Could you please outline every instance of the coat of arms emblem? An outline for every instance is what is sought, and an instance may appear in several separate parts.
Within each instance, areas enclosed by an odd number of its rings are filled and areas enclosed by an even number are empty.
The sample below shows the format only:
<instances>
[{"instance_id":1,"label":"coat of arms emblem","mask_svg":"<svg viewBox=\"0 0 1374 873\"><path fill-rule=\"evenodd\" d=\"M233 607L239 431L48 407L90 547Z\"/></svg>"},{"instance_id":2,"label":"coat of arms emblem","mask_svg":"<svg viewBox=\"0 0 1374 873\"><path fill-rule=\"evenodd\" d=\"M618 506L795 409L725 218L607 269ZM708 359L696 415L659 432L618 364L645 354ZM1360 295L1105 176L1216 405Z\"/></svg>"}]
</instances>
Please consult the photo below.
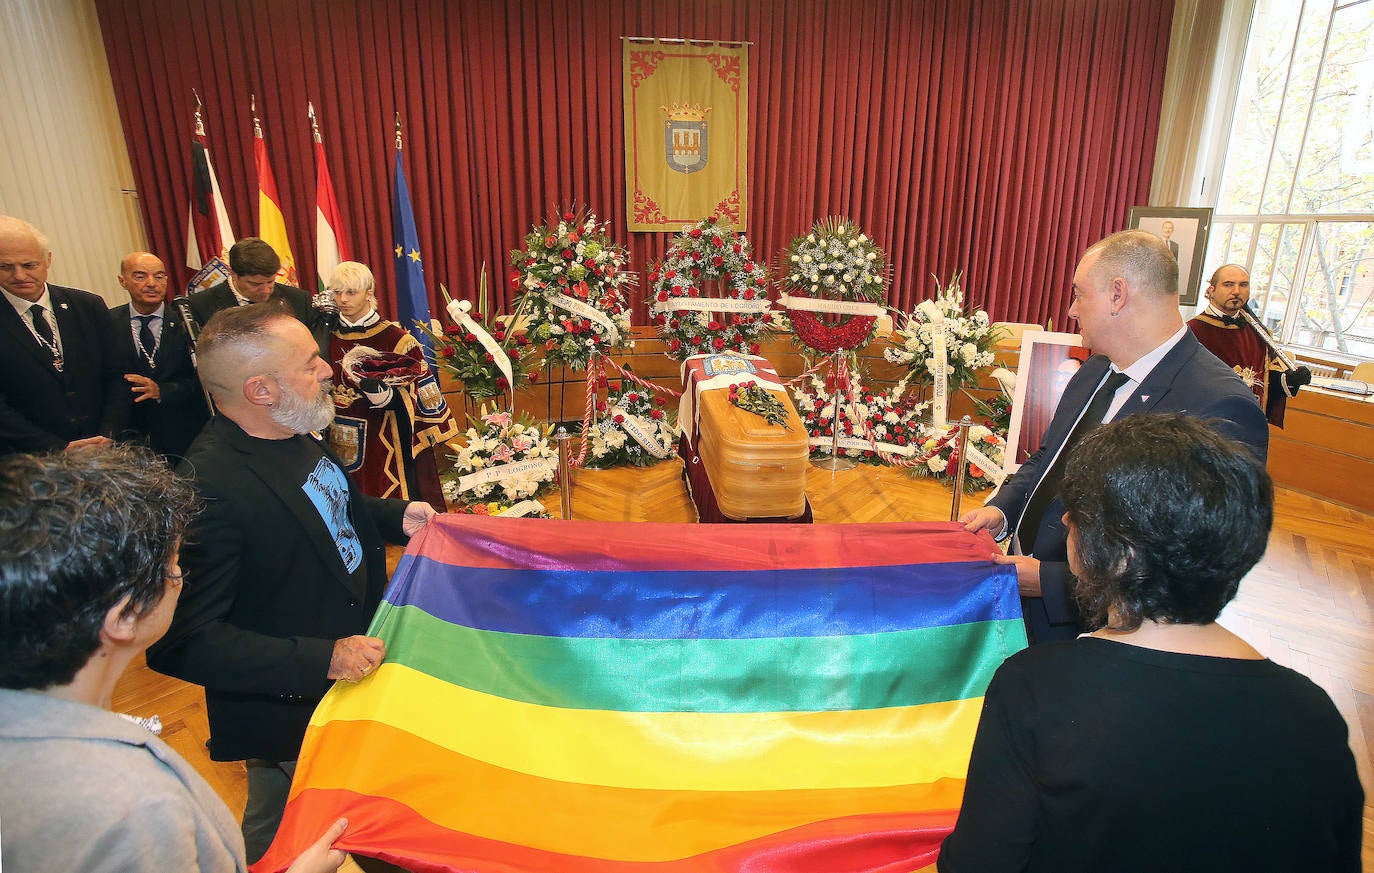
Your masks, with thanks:
<instances>
[{"instance_id":1,"label":"coat of arms emblem","mask_svg":"<svg viewBox=\"0 0 1374 873\"><path fill-rule=\"evenodd\" d=\"M690 103L674 104L659 107L667 117L665 123L665 159L670 169L687 175L705 169L708 161L708 127L706 117L712 108Z\"/></svg>"}]
</instances>

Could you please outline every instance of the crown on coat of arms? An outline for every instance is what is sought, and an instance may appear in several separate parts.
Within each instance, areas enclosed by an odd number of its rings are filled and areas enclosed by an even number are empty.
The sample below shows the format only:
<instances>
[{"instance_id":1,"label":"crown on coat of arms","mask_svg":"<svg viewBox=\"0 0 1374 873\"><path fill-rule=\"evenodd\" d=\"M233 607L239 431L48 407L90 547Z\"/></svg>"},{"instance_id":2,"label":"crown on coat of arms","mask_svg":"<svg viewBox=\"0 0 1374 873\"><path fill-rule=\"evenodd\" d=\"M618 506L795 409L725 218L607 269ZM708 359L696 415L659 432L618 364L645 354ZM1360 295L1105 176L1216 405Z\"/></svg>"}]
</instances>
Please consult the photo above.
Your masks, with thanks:
<instances>
[{"instance_id":1,"label":"crown on coat of arms","mask_svg":"<svg viewBox=\"0 0 1374 873\"><path fill-rule=\"evenodd\" d=\"M668 106L660 106L660 110L664 112L669 121L701 122L706 120L706 115L711 111L711 107L696 103L673 103Z\"/></svg>"}]
</instances>

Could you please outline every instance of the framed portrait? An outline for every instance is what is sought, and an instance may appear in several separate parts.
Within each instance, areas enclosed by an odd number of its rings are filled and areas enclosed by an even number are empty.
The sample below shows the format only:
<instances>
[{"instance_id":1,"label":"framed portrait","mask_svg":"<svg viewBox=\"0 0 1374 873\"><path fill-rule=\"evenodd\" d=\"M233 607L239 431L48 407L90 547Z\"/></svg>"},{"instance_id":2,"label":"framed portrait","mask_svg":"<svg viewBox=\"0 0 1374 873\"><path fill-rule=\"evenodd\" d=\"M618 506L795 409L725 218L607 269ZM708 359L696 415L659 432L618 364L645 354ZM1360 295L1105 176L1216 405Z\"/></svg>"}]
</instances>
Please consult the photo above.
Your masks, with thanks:
<instances>
[{"instance_id":1,"label":"framed portrait","mask_svg":"<svg viewBox=\"0 0 1374 873\"><path fill-rule=\"evenodd\" d=\"M1007 450L1004 454L1004 469L1007 474L1013 473L1039 447L1066 385L1089 355L1079 334L1038 331L1028 331L1022 336L1016 384L1011 411Z\"/></svg>"},{"instance_id":2,"label":"framed portrait","mask_svg":"<svg viewBox=\"0 0 1374 873\"><path fill-rule=\"evenodd\" d=\"M1135 206L1130 209L1127 228L1148 231L1163 239L1179 263L1180 306L1195 306L1198 302L1204 267L1204 262L1213 213L1213 208Z\"/></svg>"}]
</instances>

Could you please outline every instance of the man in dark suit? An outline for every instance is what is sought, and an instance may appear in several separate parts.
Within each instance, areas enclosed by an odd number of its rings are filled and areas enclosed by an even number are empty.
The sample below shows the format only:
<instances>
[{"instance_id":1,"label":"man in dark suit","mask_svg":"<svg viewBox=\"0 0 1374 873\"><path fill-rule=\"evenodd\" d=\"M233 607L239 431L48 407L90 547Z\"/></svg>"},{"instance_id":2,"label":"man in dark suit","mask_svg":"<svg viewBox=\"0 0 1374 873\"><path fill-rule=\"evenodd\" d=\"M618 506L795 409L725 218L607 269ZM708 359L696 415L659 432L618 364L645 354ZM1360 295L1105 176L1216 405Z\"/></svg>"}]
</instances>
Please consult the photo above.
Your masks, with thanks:
<instances>
[{"instance_id":1,"label":"man in dark suit","mask_svg":"<svg viewBox=\"0 0 1374 873\"><path fill-rule=\"evenodd\" d=\"M189 339L176 310L166 305L167 275L163 262L150 252L133 252L122 260L118 282L129 294L131 302L111 310L113 346L133 401L128 434L146 441L152 449L167 458L180 458L210 416L192 359Z\"/></svg>"},{"instance_id":2,"label":"man in dark suit","mask_svg":"<svg viewBox=\"0 0 1374 873\"><path fill-rule=\"evenodd\" d=\"M1265 417L1250 390L1231 369L1202 347L1185 326L1178 308L1178 263L1160 238L1143 231L1126 231L1111 236L1088 249L1078 265L1073 280L1074 299L1068 314L1078 320L1084 344L1095 352L1069 382L1039 448L985 506L960 518L969 531L986 529L999 539L1013 534L1012 553L994 558L1016 566L1028 632L1033 642L1073 638L1085 630L1073 599L1074 580L1067 564L1066 534L1058 492L1064 454L1091 427L1126 415L1182 411L1210 421L1219 432L1250 446L1261 460L1266 459L1269 433Z\"/></svg>"},{"instance_id":3,"label":"man in dark suit","mask_svg":"<svg viewBox=\"0 0 1374 873\"><path fill-rule=\"evenodd\" d=\"M307 722L333 680L363 681L386 656L383 642L364 635L387 582L384 541L403 543L435 514L427 503L364 497L317 435L333 418L331 371L308 331L277 304L261 304L220 312L198 337L197 352L201 376L219 410L192 444L182 468L192 476L207 507L191 524L180 556L186 584L166 636L146 656L153 669L205 686L213 760L247 760L248 798L242 826L250 864L265 852L279 824Z\"/></svg>"},{"instance_id":4,"label":"man in dark suit","mask_svg":"<svg viewBox=\"0 0 1374 873\"><path fill-rule=\"evenodd\" d=\"M5 301L0 306L0 454L53 451L91 444L106 444L123 429L129 413L130 400L111 350L108 308L102 297L83 291L47 283L52 254L46 238L32 224L7 216L0 216L0 287Z\"/></svg>"},{"instance_id":5,"label":"man in dark suit","mask_svg":"<svg viewBox=\"0 0 1374 873\"><path fill-rule=\"evenodd\" d=\"M1177 260L1180 254L1180 244L1171 238L1175 230L1175 226L1172 221L1166 220L1161 223L1161 230L1162 240L1172 256Z\"/></svg>"},{"instance_id":6,"label":"man in dark suit","mask_svg":"<svg viewBox=\"0 0 1374 873\"><path fill-rule=\"evenodd\" d=\"M309 327L313 325L314 319L309 296L304 290L276 282L282 263L272 246L260 238L250 237L237 241L229 250L229 280L191 294L189 298L191 312L200 328L205 327L216 312L234 307L275 299L285 304L296 318Z\"/></svg>"}]
</instances>

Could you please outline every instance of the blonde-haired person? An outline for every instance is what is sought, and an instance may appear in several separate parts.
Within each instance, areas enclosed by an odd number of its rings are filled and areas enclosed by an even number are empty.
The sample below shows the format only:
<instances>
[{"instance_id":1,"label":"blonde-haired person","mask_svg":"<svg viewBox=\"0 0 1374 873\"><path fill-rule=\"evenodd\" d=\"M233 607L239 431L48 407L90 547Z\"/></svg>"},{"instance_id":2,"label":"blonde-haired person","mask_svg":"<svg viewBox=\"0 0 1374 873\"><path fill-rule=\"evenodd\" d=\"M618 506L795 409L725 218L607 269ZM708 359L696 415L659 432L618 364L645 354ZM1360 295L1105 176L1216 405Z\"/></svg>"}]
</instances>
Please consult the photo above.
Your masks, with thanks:
<instances>
[{"instance_id":1,"label":"blonde-haired person","mask_svg":"<svg viewBox=\"0 0 1374 873\"><path fill-rule=\"evenodd\" d=\"M326 285L334 293L340 314L339 324L329 337L329 360L334 372L335 419L328 432L328 442L365 494L424 501L442 513L445 509L434 448L460 433L418 342L399 324L383 319L378 313L373 272L363 263L348 261L338 264Z\"/></svg>"}]
</instances>

